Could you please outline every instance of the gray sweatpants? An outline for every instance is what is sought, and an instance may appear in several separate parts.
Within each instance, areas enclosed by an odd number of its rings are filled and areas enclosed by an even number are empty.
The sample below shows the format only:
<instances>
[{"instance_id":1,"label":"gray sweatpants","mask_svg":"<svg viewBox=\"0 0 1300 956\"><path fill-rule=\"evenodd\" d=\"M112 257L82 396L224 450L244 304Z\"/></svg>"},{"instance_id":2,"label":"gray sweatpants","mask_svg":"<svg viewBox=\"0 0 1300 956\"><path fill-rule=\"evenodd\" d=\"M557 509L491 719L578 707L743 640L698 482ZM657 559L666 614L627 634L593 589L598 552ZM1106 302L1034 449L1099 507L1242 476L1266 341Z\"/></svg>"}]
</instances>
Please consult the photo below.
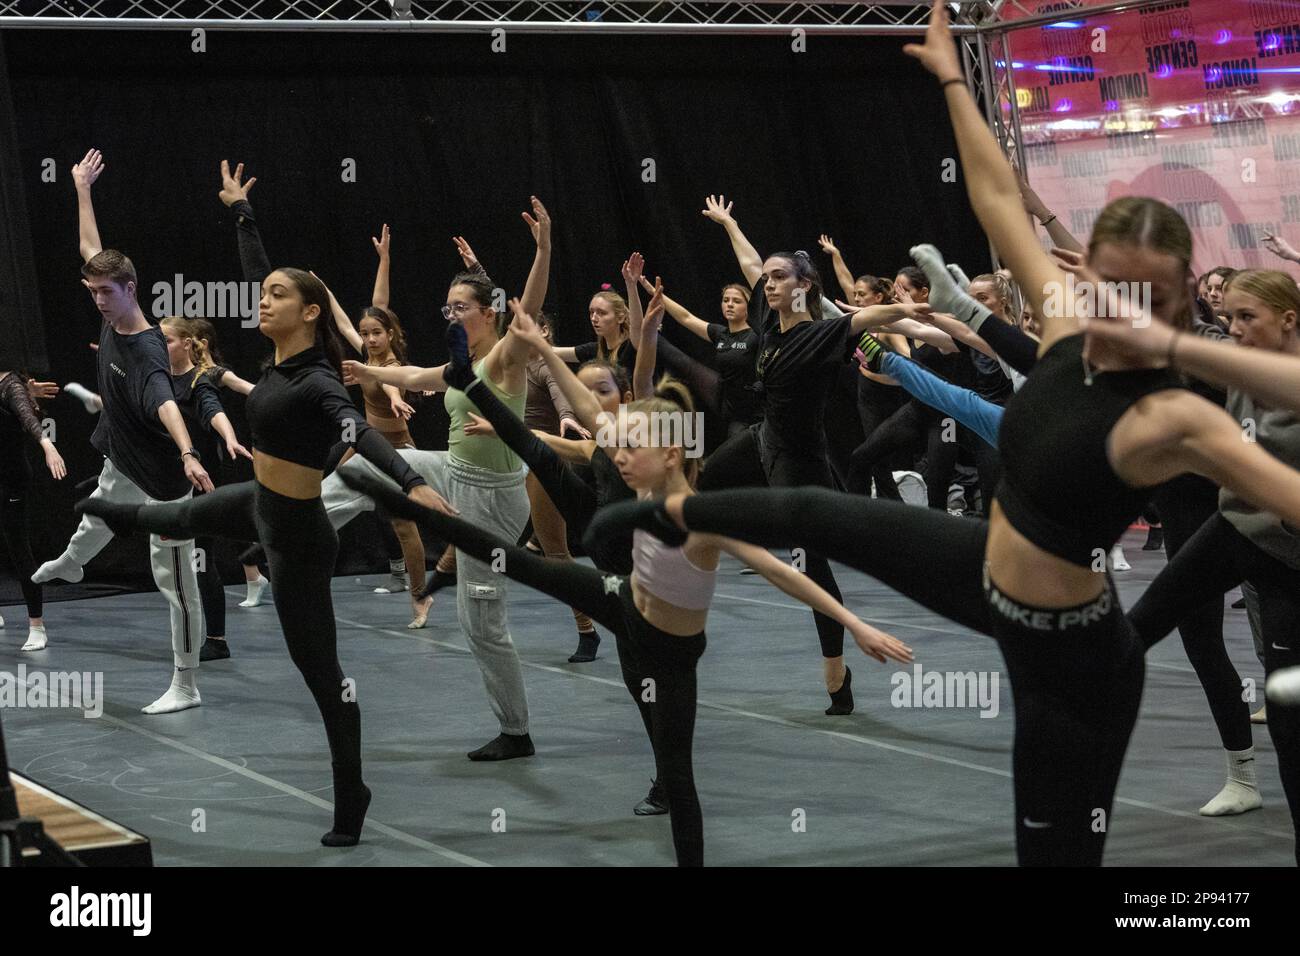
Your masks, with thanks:
<instances>
[{"instance_id":1,"label":"gray sweatpants","mask_svg":"<svg viewBox=\"0 0 1300 956\"><path fill-rule=\"evenodd\" d=\"M195 563L194 540L178 540L150 534L151 569L155 583L169 605L171 632L175 666L180 670L199 666L200 645L205 631ZM64 553L81 566L88 564L113 538L113 533L101 519L84 513ZM96 488L89 497L125 504L151 504L158 503L106 458ZM189 499L193 492L188 492L177 501Z\"/></svg>"},{"instance_id":2,"label":"gray sweatpants","mask_svg":"<svg viewBox=\"0 0 1300 956\"><path fill-rule=\"evenodd\" d=\"M509 632L505 599L507 578L457 549L457 616L481 673L489 701L503 733L520 735L528 733L528 708L520 661ZM483 470L452 457L447 451L397 450L410 467L459 511L461 519L495 534L513 544L521 534L530 512L524 481L526 471L504 474ZM346 485L340 478L339 472L365 472L397 487L389 478L361 456L353 456L323 481L322 498L329 520L337 530L361 512L374 509L374 501Z\"/></svg>"}]
</instances>

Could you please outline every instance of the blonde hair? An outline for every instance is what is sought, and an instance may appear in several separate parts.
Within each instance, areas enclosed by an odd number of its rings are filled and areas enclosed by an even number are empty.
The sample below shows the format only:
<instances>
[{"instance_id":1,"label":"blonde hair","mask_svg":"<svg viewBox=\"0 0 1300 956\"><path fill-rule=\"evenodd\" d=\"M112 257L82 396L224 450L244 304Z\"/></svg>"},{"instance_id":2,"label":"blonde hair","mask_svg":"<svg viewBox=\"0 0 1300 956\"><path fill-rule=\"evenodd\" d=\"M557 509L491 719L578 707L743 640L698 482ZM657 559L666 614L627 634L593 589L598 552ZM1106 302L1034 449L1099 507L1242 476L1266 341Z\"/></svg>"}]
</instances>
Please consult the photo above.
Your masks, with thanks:
<instances>
[{"instance_id":1,"label":"blonde hair","mask_svg":"<svg viewBox=\"0 0 1300 956\"><path fill-rule=\"evenodd\" d=\"M694 414L695 408L691 394L684 382L666 374L656 383L654 397L632 401L626 405L628 413L656 414ZM699 472L698 459L684 457L684 475L689 484L694 488Z\"/></svg>"},{"instance_id":2,"label":"blonde hair","mask_svg":"<svg viewBox=\"0 0 1300 956\"><path fill-rule=\"evenodd\" d=\"M618 322L620 330L625 338L630 335L630 311L626 300L620 295L612 290L602 289L594 294L593 298L603 298L613 311ZM611 361L611 353L607 350L603 338L597 338L597 357L604 360Z\"/></svg>"},{"instance_id":3,"label":"blonde hair","mask_svg":"<svg viewBox=\"0 0 1300 956\"><path fill-rule=\"evenodd\" d=\"M160 323L161 327L170 329L183 340L188 340L187 352L195 368L191 384L196 383L199 377L215 367L216 363L212 359L205 341L195 323L185 317L177 316L167 316Z\"/></svg>"},{"instance_id":4,"label":"blonde hair","mask_svg":"<svg viewBox=\"0 0 1300 956\"><path fill-rule=\"evenodd\" d=\"M1177 211L1161 201L1148 197L1123 197L1108 204L1097 218L1089 240L1088 251L1090 258L1101 243L1135 245L1171 255L1178 259L1184 269L1189 268L1192 257L1193 239L1187 223Z\"/></svg>"},{"instance_id":5,"label":"blonde hair","mask_svg":"<svg viewBox=\"0 0 1300 956\"><path fill-rule=\"evenodd\" d=\"M1300 319L1300 290L1291 276L1279 270L1243 270L1235 273L1226 283L1225 291L1239 291L1254 296L1270 308L1280 314L1289 311L1295 312Z\"/></svg>"}]
</instances>

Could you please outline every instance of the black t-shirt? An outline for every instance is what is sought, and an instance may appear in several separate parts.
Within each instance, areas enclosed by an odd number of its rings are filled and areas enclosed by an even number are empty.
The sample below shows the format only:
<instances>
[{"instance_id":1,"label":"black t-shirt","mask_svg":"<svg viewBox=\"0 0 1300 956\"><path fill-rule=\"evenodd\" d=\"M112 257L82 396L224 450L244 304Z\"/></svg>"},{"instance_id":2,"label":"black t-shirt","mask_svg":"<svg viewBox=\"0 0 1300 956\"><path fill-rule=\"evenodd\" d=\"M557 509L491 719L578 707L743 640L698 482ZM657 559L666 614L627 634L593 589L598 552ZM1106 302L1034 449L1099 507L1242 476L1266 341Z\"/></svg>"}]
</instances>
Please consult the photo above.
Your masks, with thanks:
<instances>
[{"instance_id":1,"label":"black t-shirt","mask_svg":"<svg viewBox=\"0 0 1300 956\"><path fill-rule=\"evenodd\" d=\"M851 316L800 322L783 333L780 329L779 313L768 306L763 288L765 280L761 278L755 284L750 302L751 323L758 322L761 338L756 370L765 403L763 435L766 446L774 451L794 452L815 461L825 459L826 448L822 424L828 394L836 379L836 371L853 349L855 341L851 331Z\"/></svg>"},{"instance_id":2,"label":"black t-shirt","mask_svg":"<svg viewBox=\"0 0 1300 956\"><path fill-rule=\"evenodd\" d=\"M183 497L191 487L180 458L181 453L158 416L159 407L175 399L165 338L156 326L134 334L118 334L106 320L102 326L97 359L98 390L105 405L91 439L93 447L112 461L114 466L152 498L158 500L173 500Z\"/></svg>"},{"instance_id":3,"label":"black t-shirt","mask_svg":"<svg viewBox=\"0 0 1300 956\"><path fill-rule=\"evenodd\" d=\"M965 354L972 365L975 373L974 391L988 402L1004 406L1013 393L1013 384L996 359L992 358L977 350L961 344L958 349Z\"/></svg>"},{"instance_id":4,"label":"black t-shirt","mask_svg":"<svg viewBox=\"0 0 1300 956\"><path fill-rule=\"evenodd\" d=\"M202 463L209 473L219 460L218 436L211 424L212 419L224 410L220 400L218 390L208 373L196 375L194 369L172 377L174 394L192 441L200 454Z\"/></svg>"},{"instance_id":5,"label":"black t-shirt","mask_svg":"<svg viewBox=\"0 0 1300 956\"><path fill-rule=\"evenodd\" d=\"M608 358L611 364L621 367L625 370L630 381L634 373L637 354L637 350L629 338L623 342ZM575 346L575 357L580 364L597 359L599 343L589 342Z\"/></svg>"},{"instance_id":6,"label":"black t-shirt","mask_svg":"<svg viewBox=\"0 0 1300 956\"><path fill-rule=\"evenodd\" d=\"M756 376L755 366L759 350L759 337L752 328L733 333L725 324L711 323L707 325L708 336L716 348L716 366L721 382L723 409L729 420L750 424L762 418L762 400L751 388Z\"/></svg>"}]
</instances>

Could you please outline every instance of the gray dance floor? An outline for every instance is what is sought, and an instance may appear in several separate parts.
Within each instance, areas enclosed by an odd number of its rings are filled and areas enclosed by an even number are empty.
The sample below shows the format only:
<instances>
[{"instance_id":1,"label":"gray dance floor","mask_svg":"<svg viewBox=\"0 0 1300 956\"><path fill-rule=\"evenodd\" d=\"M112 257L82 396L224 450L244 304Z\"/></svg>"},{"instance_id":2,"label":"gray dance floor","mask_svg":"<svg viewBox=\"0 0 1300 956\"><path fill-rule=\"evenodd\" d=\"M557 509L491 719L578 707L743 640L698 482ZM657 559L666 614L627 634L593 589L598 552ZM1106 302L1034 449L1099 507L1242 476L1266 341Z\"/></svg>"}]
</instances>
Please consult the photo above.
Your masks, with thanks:
<instances>
[{"instance_id":1,"label":"gray dance floor","mask_svg":"<svg viewBox=\"0 0 1300 956\"><path fill-rule=\"evenodd\" d=\"M375 795L361 846L328 851L317 842L332 820L329 757L319 716L283 645L272 606L240 610L243 587L227 591L233 658L201 667L202 708L153 718L138 711L165 689L172 668L165 605L156 593L52 604L48 609L49 649L32 655L18 652L26 631L20 608L5 608L9 626L0 632L0 670L103 672L104 714L92 720L71 709L6 708L2 716L13 768L151 837L159 865L671 865L673 858L667 817L635 818L630 809L645 794L653 769L649 745L621 680L611 638L594 664L567 664L575 639L570 612L538 593L512 584L510 623L524 664L537 757L500 764L472 764L464 755L497 733L479 677L456 623L454 596L440 595L426 630L408 631L407 597L372 595L379 577L334 579L334 598L344 671L355 680L362 711L365 776ZM817 642L808 611L729 561L723 565L702 664L694 765L705 816L706 860L711 865L1013 865L1010 763L1013 707L994 643L949 623L857 573L836 568L848 607L912 645L925 671L988 671L1000 674L998 716L981 718L979 708L904 708L891 705L899 665L878 665L849 645L858 710L851 717L827 718ZM1175 635L1149 654L1145 696L1110 824L1107 865L1291 865L1293 835L1267 730L1254 728L1264 808L1239 817L1208 819L1195 812L1224 782L1224 759L1201 689ZM1124 541L1134 570L1117 575L1128 607L1164 563L1163 553L1142 553L1140 535ZM1242 675L1263 683L1243 611L1227 611L1229 650Z\"/></svg>"}]
</instances>

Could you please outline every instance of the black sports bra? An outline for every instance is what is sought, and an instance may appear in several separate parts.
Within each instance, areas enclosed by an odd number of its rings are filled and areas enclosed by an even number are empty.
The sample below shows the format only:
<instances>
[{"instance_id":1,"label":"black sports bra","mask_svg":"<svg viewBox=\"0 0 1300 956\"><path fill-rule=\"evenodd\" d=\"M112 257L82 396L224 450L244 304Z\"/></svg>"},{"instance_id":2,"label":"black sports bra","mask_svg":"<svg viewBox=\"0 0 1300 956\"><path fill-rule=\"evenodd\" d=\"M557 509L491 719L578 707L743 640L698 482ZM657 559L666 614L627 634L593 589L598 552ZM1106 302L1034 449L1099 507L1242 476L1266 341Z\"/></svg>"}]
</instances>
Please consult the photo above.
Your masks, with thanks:
<instances>
[{"instance_id":1,"label":"black sports bra","mask_svg":"<svg viewBox=\"0 0 1300 956\"><path fill-rule=\"evenodd\" d=\"M1001 423L998 442L1003 472L996 497L1012 526L1035 545L1071 563L1090 568L1100 553L1103 558L1148 502L1153 488L1133 488L1116 475L1107 457L1108 438L1117 420L1141 397L1163 389L1183 387L1172 371L1160 369L1094 373L1089 385L1082 357L1084 335L1079 334L1060 339L1039 359L1021 390L1009 401Z\"/></svg>"}]
</instances>

